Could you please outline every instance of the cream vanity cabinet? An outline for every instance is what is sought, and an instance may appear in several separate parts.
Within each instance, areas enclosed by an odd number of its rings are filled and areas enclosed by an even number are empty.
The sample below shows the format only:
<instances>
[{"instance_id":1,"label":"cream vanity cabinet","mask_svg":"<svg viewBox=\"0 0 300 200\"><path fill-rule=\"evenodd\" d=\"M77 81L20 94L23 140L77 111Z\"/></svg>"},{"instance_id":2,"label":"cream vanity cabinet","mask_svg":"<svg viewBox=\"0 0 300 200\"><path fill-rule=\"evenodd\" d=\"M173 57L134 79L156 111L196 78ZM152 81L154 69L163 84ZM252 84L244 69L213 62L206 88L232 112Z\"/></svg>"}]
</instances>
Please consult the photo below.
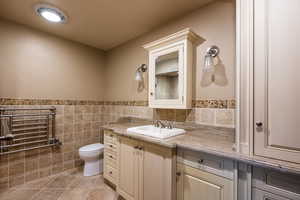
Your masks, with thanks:
<instances>
[{"instance_id":1,"label":"cream vanity cabinet","mask_svg":"<svg viewBox=\"0 0 300 200\"><path fill-rule=\"evenodd\" d=\"M122 136L117 136L117 158L115 167L111 167L110 163L106 161L106 158L110 156L110 154L106 155L106 152L111 152L111 144L105 145L108 149L104 154L104 169L108 170L103 172L105 178L115 184L118 193L127 200L172 200L176 199L176 182L175 178L176 168L176 157L174 151L170 148L160 146ZM107 130L105 135L116 135L108 131ZM114 178L110 178L114 172L116 172Z\"/></svg>"},{"instance_id":2,"label":"cream vanity cabinet","mask_svg":"<svg viewBox=\"0 0 300 200\"><path fill-rule=\"evenodd\" d=\"M174 200L174 195L176 188L174 177L175 177L175 161L172 149L166 148L159 146L139 141L125 137L119 137L119 180L117 186L117 192L127 200Z\"/></svg>"},{"instance_id":3,"label":"cream vanity cabinet","mask_svg":"<svg viewBox=\"0 0 300 200\"><path fill-rule=\"evenodd\" d=\"M153 108L163 108L186 109L191 108L192 98L192 72L194 45L201 38L189 29L186 29L169 36L145 45L144 48L148 50L149 54L149 106Z\"/></svg>"},{"instance_id":4,"label":"cream vanity cabinet","mask_svg":"<svg viewBox=\"0 0 300 200\"><path fill-rule=\"evenodd\" d=\"M300 69L298 64L300 56L299 49L300 41L299 43L300 28L299 24L300 12L299 13L300 4L300 0L254 0L254 118L255 122L254 133L254 154L258 156L268 157L300 164L300 120L299 115L300 109L299 105L300 95L300 78L299 80Z\"/></svg>"},{"instance_id":5,"label":"cream vanity cabinet","mask_svg":"<svg viewBox=\"0 0 300 200\"><path fill-rule=\"evenodd\" d=\"M178 154L177 175L177 200L234 200L234 169L235 165L233 161L220 158L215 156L202 153L185 150L179 150Z\"/></svg>"}]
</instances>

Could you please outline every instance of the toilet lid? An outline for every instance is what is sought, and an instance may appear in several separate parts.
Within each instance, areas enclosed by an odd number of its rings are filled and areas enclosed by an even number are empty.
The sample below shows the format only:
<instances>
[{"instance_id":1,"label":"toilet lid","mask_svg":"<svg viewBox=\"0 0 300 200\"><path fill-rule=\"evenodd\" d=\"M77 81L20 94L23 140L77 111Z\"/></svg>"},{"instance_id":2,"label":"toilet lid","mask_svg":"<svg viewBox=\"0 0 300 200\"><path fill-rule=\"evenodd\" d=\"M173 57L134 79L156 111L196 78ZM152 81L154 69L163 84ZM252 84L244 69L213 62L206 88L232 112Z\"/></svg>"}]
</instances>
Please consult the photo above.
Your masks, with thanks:
<instances>
[{"instance_id":1,"label":"toilet lid","mask_svg":"<svg viewBox=\"0 0 300 200\"><path fill-rule=\"evenodd\" d=\"M104 148L104 145L99 143L94 143L96 144L92 144L84 146L79 149L79 151L93 151L100 150Z\"/></svg>"}]
</instances>

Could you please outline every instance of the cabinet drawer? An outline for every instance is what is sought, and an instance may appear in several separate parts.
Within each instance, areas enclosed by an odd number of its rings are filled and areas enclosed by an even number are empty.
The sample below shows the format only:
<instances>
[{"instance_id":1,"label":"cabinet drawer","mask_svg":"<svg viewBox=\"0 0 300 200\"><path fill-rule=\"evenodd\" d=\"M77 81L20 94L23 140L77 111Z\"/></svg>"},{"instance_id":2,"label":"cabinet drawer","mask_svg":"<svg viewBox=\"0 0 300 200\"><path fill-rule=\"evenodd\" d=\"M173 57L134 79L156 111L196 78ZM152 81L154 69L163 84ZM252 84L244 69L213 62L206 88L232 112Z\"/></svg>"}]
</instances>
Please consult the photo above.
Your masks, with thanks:
<instances>
[{"instance_id":1,"label":"cabinet drawer","mask_svg":"<svg viewBox=\"0 0 300 200\"><path fill-rule=\"evenodd\" d=\"M104 158L105 164L108 164L114 167L115 168L117 168L117 159L116 154L109 152L105 152L104 154Z\"/></svg>"},{"instance_id":2,"label":"cabinet drawer","mask_svg":"<svg viewBox=\"0 0 300 200\"><path fill-rule=\"evenodd\" d=\"M116 144L108 143L104 143L105 149L106 151L116 153L117 151L117 145Z\"/></svg>"},{"instance_id":3,"label":"cabinet drawer","mask_svg":"<svg viewBox=\"0 0 300 200\"><path fill-rule=\"evenodd\" d=\"M117 135L110 131L105 131L104 137L104 141L108 143L115 144L117 143Z\"/></svg>"},{"instance_id":4,"label":"cabinet drawer","mask_svg":"<svg viewBox=\"0 0 300 200\"><path fill-rule=\"evenodd\" d=\"M267 169L262 168L258 167L254 167L253 170L253 178L252 176L253 187L254 187L268 191L274 193L282 195L288 195L297 196L299 200L300 198L300 175L296 175L287 173L283 173L278 171Z\"/></svg>"},{"instance_id":5,"label":"cabinet drawer","mask_svg":"<svg viewBox=\"0 0 300 200\"><path fill-rule=\"evenodd\" d=\"M104 171L104 177L113 183L116 184L117 178L117 170L113 167L108 164L105 164Z\"/></svg>"},{"instance_id":6,"label":"cabinet drawer","mask_svg":"<svg viewBox=\"0 0 300 200\"><path fill-rule=\"evenodd\" d=\"M297 199L292 199L283 197L278 195L273 194L259 189L254 188L252 191L252 194L253 198L251 199L258 200L295 200Z\"/></svg>"},{"instance_id":7,"label":"cabinet drawer","mask_svg":"<svg viewBox=\"0 0 300 200\"><path fill-rule=\"evenodd\" d=\"M227 178L232 179L234 178L234 170L235 166L233 160L227 159L212 155L200 152L193 151L181 149L178 150L177 162L180 163L199 169Z\"/></svg>"}]
</instances>

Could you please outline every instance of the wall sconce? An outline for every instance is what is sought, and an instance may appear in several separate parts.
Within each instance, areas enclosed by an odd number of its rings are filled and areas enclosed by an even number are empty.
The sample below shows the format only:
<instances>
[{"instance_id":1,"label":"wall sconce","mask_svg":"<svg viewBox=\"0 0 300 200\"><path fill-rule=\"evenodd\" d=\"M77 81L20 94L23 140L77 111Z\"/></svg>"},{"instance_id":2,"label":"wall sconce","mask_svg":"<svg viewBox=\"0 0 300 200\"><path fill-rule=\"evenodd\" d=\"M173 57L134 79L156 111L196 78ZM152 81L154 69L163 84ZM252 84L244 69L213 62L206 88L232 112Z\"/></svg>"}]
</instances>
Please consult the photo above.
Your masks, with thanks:
<instances>
[{"instance_id":1,"label":"wall sconce","mask_svg":"<svg viewBox=\"0 0 300 200\"><path fill-rule=\"evenodd\" d=\"M218 55L220 50L219 49L217 46L212 46L207 49L204 61L204 65L203 72L213 72L214 70L214 58Z\"/></svg>"},{"instance_id":2,"label":"wall sconce","mask_svg":"<svg viewBox=\"0 0 300 200\"><path fill-rule=\"evenodd\" d=\"M135 80L141 82L143 81L143 73L147 71L147 65L146 64L142 64L141 66L137 68L135 76Z\"/></svg>"}]
</instances>

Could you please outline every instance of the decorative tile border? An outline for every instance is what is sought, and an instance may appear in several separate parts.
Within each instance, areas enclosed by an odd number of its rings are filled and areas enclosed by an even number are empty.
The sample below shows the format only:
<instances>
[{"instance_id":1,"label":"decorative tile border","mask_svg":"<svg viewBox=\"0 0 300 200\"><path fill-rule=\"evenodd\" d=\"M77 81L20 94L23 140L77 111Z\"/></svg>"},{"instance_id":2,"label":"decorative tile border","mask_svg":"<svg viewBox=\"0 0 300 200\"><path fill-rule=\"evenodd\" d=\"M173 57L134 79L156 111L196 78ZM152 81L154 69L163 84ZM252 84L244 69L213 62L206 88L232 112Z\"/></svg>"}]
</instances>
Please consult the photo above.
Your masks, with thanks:
<instances>
[{"instance_id":1,"label":"decorative tile border","mask_svg":"<svg viewBox=\"0 0 300 200\"><path fill-rule=\"evenodd\" d=\"M197 108L215 108L226 109L226 108L230 109L234 109L236 106L235 100L193 100L192 103L192 107Z\"/></svg>"},{"instance_id":2,"label":"decorative tile border","mask_svg":"<svg viewBox=\"0 0 300 200\"><path fill-rule=\"evenodd\" d=\"M116 105L131 106L148 106L148 101L105 101L104 100L103 105Z\"/></svg>"},{"instance_id":3,"label":"decorative tile border","mask_svg":"<svg viewBox=\"0 0 300 200\"><path fill-rule=\"evenodd\" d=\"M0 98L0 105L113 105L134 106L148 106L148 101L101 101L81 100L61 100L39 99L20 99L4 98ZM192 103L192 107L197 108L207 108L234 109L236 106L235 100L231 99L233 100L193 100Z\"/></svg>"},{"instance_id":4,"label":"decorative tile border","mask_svg":"<svg viewBox=\"0 0 300 200\"><path fill-rule=\"evenodd\" d=\"M41 99L20 99L4 98L0 98L0 105L103 105L103 101L94 101L76 100L59 100Z\"/></svg>"}]
</instances>

